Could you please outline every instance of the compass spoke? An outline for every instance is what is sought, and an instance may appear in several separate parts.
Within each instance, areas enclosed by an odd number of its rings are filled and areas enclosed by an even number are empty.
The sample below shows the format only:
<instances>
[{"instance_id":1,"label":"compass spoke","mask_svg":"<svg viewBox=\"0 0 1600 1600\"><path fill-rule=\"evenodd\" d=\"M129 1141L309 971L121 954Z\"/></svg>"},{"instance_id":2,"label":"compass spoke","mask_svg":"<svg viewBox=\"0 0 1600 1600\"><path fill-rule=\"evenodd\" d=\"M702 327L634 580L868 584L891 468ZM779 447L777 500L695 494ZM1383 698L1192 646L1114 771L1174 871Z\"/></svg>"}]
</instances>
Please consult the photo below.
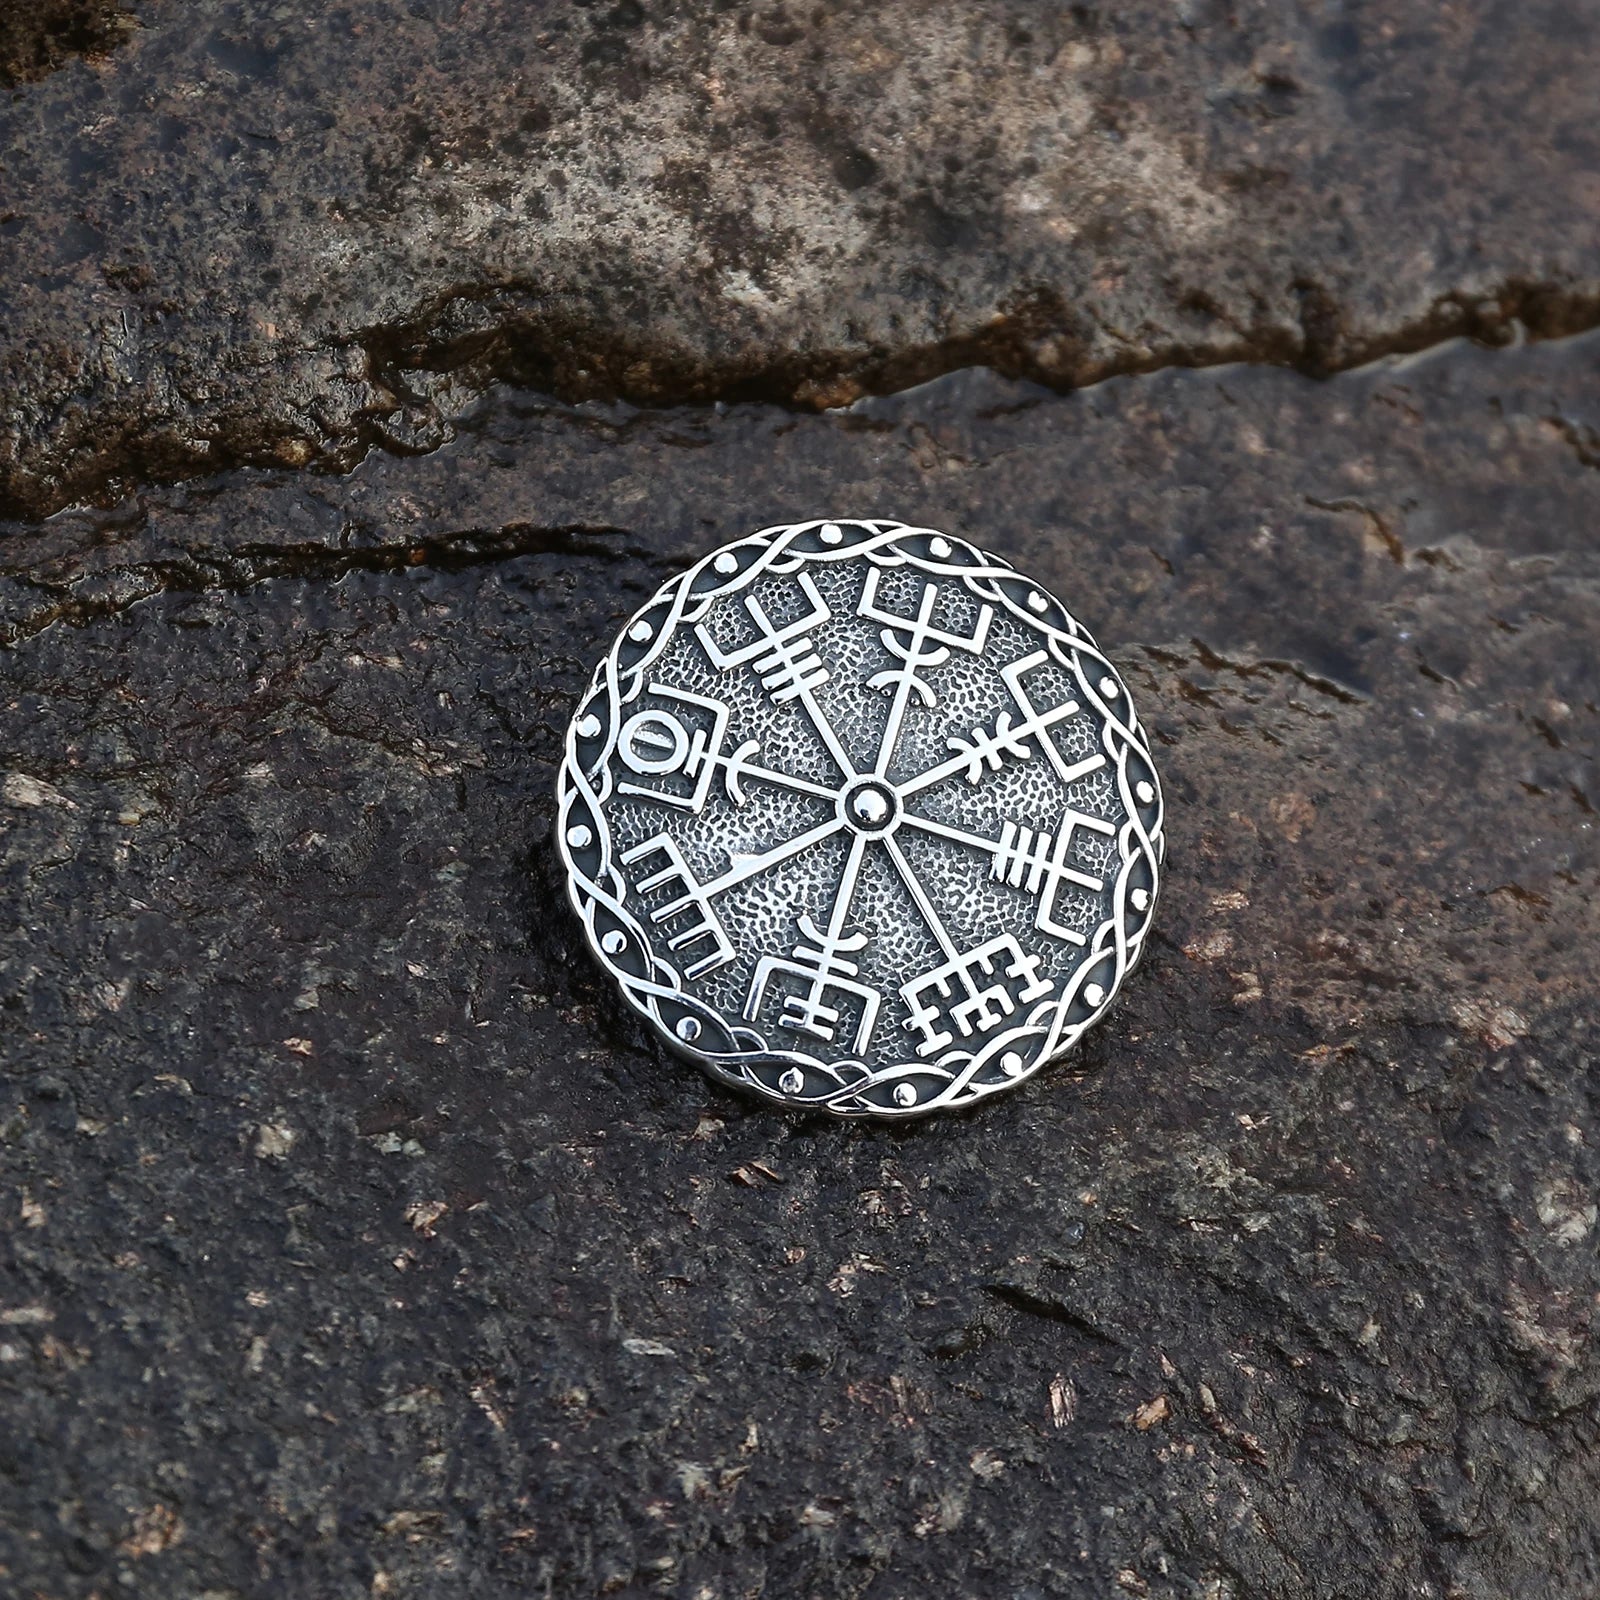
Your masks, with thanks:
<instances>
[{"instance_id":1,"label":"compass spoke","mask_svg":"<svg viewBox=\"0 0 1600 1600\"><path fill-rule=\"evenodd\" d=\"M845 823L835 817L762 854L732 857L733 864L728 871L704 885L700 892L705 897L716 895L780 864L841 831Z\"/></svg>"},{"instance_id":2,"label":"compass spoke","mask_svg":"<svg viewBox=\"0 0 1600 1600\"><path fill-rule=\"evenodd\" d=\"M737 768L739 777L749 777L790 791L834 802L838 797L839 790L791 774L748 763L740 763Z\"/></svg>"},{"instance_id":3,"label":"compass spoke","mask_svg":"<svg viewBox=\"0 0 1600 1600\"><path fill-rule=\"evenodd\" d=\"M998 840L992 840L945 823L906 812L904 822L907 826L989 856L992 862L991 876L1035 898L1035 926L1041 931L1080 947L1086 942L1083 932L1057 918L1057 896L1073 887L1096 895L1104 892L1104 879L1075 864L1076 837L1079 829L1105 836L1115 836L1116 826L1102 819L1066 807L1056 823L1054 836L1047 830L1005 820Z\"/></svg>"},{"instance_id":4,"label":"compass spoke","mask_svg":"<svg viewBox=\"0 0 1600 1600\"><path fill-rule=\"evenodd\" d=\"M887 671L870 681L877 685L882 678L895 681L895 692L873 771L879 778L885 774L895 751L913 690L920 690L931 698L931 693L916 675L916 666L938 664L948 658L949 650L941 648L924 656L921 649L931 618L938 591L936 585L929 583L924 586L916 618L910 629L910 643L906 650L904 669ZM895 637L893 631L885 630L886 638L892 641Z\"/></svg>"},{"instance_id":5,"label":"compass spoke","mask_svg":"<svg viewBox=\"0 0 1600 1600\"><path fill-rule=\"evenodd\" d=\"M847 783L853 781L858 775L855 767L826 714L817 702L810 688L804 688L796 696L841 774Z\"/></svg>"},{"instance_id":6,"label":"compass spoke","mask_svg":"<svg viewBox=\"0 0 1600 1600\"><path fill-rule=\"evenodd\" d=\"M898 842L892 837L886 837L884 841L891 859L920 914L946 958L953 959L959 957L959 951L915 870L910 864Z\"/></svg>"},{"instance_id":7,"label":"compass spoke","mask_svg":"<svg viewBox=\"0 0 1600 1600\"><path fill-rule=\"evenodd\" d=\"M902 797L911 797L956 774L963 773L968 783L976 786L986 768L997 773L1007 760L1030 760L1040 752L1063 785L1069 785L1107 765L1105 754L1097 752L1075 762L1067 762L1051 734L1051 729L1081 713L1081 704L1070 698L1052 707L1036 706L1025 684L1026 675L1049 663L1049 651L1040 650L1000 668L998 674L1010 692L1015 710L1000 711L992 726L973 726L968 736L952 736L946 744L957 753L900 786Z\"/></svg>"},{"instance_id":8,"label":"compass spoke","mask_svg":"<svg viewBox=\"0 0 1600 1600\"><path fill-rule=\"evenodd\" d=\"M880 569L873 567L866 574L856 615L885 624L878 637L885 650L904 665L885 669L866 680L871 688L894 686L894 695L872 771L874 777L884 778L893 760L913 692L924 706L933 707L939 699L930 681L920 675L922 670L944 665L954 648L977 656L983 652L994 610L987 604L980 606L972 633L963 634L934 626L932 619L941 593L937 581L923 584L915 617L900 615L878 604Z\"/></svg>"}]
</instances>

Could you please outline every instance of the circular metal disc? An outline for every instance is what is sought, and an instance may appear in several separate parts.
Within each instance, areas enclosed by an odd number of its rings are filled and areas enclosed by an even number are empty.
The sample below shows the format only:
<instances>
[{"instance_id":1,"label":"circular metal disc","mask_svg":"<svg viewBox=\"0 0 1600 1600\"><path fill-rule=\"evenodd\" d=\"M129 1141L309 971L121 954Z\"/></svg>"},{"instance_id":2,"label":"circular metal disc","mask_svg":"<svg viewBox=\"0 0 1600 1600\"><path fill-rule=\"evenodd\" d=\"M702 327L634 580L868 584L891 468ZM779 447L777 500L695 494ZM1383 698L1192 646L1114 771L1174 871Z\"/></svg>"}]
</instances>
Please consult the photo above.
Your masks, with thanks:
<instances>
[{"instance_id":1,"label":"circular metal disc","mask_svg":"<svg viewBox=\"0 0 1600 1600\"><path fill-rule=\"evenodd\" d=\"M715 552L669 583L626 625L574 715L559 783L559 840L574 902L600 961L665 1040L722 1080L791 1106L900 1118L966 1104L1020 1082L1071 1045L1104 1011L1140 952L1154 909L1163 854L1162 801L1147 742L1117 671L1059 601L999 559L951 536L886 521L815 521L771 528Z\"/></svg>"}]
</instances>

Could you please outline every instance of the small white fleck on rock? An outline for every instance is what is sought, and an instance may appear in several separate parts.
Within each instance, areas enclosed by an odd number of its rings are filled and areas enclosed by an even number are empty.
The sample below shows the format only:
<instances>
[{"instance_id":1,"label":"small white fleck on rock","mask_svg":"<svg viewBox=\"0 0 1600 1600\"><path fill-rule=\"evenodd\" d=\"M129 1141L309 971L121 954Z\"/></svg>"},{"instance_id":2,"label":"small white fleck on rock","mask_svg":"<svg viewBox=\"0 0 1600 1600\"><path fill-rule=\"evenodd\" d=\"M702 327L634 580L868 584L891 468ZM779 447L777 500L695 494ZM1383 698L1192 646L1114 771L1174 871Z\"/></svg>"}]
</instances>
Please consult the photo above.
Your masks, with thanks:
<instances>
[{"instance_id":1,"label":"small white fleck on rock","mask_svg":"<svg viewBox=\"0 0 1600 1600\"><path fill-rule=\"evenodd\" d=\"M1074 1385L1063 1374L1056 1374L1049 1386L1049 1402L1052 1425L1059 1429L1068 1425L1076 1414L1077 1396Z\"/></svg>"},{"instance_id":2,"label":"small white fleck on rock","mask_svg":"<svg viewBox=\"0 0 1600 1600\"><path fill-rule=\"evenodd\" d=\"M288 1156L297 1138L295 1131L286 1125L269 1123L259 1126L254 1149L257 1158L281 1160Z\"/></svg>"},{"instance_id":3,"label":"small white fleck on rock","mask_svg":"<svg viewBox=\"0 0 1600 1600\"><path fill-rule=\"evenodd\" d=\"M32 1305L0 1310L0 1326L35 1326L45 1324L53 1320L53 1312L44 1306Z\"/></svg>"},{"instance_id":4,"label":"small white fleck on rock","mask_svg":"<svg viewBox=\"0 0 1600 1600\"><path fill-rule=\"evenodd\" d=\"M54 806L75 812L79 806L60 791L44 781L25 774L13 772L7 774L0 788L0 797L12 805L24 807Z\"/></svg>"},{"instance_id":5,"label":"small white fleck on rock","mask_svg":"<svg viewBox=\"0 0 1600 1600\"><path fill-rule=\"evenodd\" d=\"M1541 1185L1535 1192L1535 1212L1541 1225L1550 1231L1556 1244L1565 1248L1579 1243L1593 1230L1600 1215L1600 1209L1575 1183L1563 1178Z\"/></svg>"},{"instance_id":6,"label":"small white fleck on rock","mask_svg":"<svg viewBox=\"0 0 1600 1600\"><path fill-rule=\"evenodd\" d=\"M1130 1420L1138 1431L1147 1431L1165 1421L1171 1414L1171 1406L1166 1394L1159 1394L1135 1409Z\"/></svg>"},{"instance_id":7,"label":"small white fleck on rock","mask_svg":"<svg viewBox=\"0 0 1600 1600\"><path fill-rule=\"evenodd\" d=\"M622 1340L622 1348L630 1354L648 1357L673 1357L677 1354L672 1347L656 1340L639 1337L627 1337Z\"/></svg>"},{"instance_id":8,"label":"small white fleck on rock","mask_svg":"<svg viewBox=\"0 0 1600 1600\"><path fill-rule=\"evenodd\" d=\"M419 1235L425 1238L435 1237L436 1225L448 1209L447 1203L440 1200L415 1201L405 1209L405 1219Z\"/></svg>"}]
</instances>

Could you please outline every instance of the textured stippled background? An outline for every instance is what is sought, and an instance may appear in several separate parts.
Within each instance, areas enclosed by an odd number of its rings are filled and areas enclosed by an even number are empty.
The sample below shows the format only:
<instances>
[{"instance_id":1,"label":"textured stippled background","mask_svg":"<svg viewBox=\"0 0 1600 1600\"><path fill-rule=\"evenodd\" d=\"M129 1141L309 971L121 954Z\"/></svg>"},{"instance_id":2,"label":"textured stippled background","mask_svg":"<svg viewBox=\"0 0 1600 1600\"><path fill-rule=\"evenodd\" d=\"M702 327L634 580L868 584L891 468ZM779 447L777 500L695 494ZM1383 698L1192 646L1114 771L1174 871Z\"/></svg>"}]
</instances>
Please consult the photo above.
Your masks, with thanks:
<instances>
[{"instance_id":1,"label":"textured stippled background","mask_svg":"<svg viewBox=\"0 0 1600 1600\"><path fill-rule=\"evenodd\" d=\"M0 1593L39 1600L590 1596L1234 1600L1590 1600L1600 1589L1596 1027L1600 566L1600 5L1492 1L1084 6L357 3L4 2L0 21L0 1003ZM560 736L593 662L628 613L693 556L752 527L832 511L942 525L1034 572L1080 614L1123 669L1157 748L1169 802L1169 888L1147 962L1078 1061L967 1117L892 1130L788 1118L723 1094L653 1045L615 1002L563 905L550 834Z\"/></svg>"}]
</instances>

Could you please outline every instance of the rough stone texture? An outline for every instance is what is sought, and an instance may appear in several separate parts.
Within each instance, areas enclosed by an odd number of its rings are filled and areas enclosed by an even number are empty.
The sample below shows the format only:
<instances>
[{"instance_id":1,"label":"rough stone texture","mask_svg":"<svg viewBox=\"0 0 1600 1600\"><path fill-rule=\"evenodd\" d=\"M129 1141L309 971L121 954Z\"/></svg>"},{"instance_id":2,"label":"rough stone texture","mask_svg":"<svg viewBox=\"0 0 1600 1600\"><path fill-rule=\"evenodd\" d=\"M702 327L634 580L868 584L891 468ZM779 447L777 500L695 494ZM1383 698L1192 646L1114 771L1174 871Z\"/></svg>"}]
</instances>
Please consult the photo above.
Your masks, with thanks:
<instances>
[{"instance_id":1,"label":"rough stone texture","mask_svg":"<svg viewBox=\"0 0 1600 1600\"><path fill-rule=\"evenodd\" d=\"M388 1596L1143 1597L1159 1600L1585 1600L1600 1590L1594 979L1600 788L1600 336L1494 352L1461 343L1320 382L1260 367L1121 379L1066 397L978 372L817 417L758 406L648 413L493 396L430 458L375 454L346 478L247 469L13 531L4 542L0 962L0 1588L24 1596ZM1090 1049L979 1114L895 1130L790 1120L723 1095L646 1041L609 995L560 900L550 839L552 774L567 713L595 655L651 586L713 540L823 505L943 524L1025 565L1063 593L1119 659L1155 736L1172 805L1162 936Z\"/></svg>"},{"instance_id":2,"label":"rough stone texture","mask_svg":"<svg viewBox=\"0 0 1600 1600\"><path fill-rule=\"evenodd\" d=\"M103 57L118 45L129 27L138 25L132 13L108 0L10 0L0 6L0 86L9 87L46 77L75 56Z\"/></svg>"},{"instance_id":3,"label":"rough stone texture","mask_svg":"<svg viewBox=\"0 0 1600 1600\"><path fill-rule=\"evenodd\" d=\"M1600 664L1600 334L1528 344L1600 321L1598 9L1582 3L958 5L411 2L299 8L217 0L0 0L0 514L43 519L0 527L0 1321L0 1594L48 1600L657 1595L695 1599L1591 1600L1600 1589L1600 1103L1595 1090ZM1163 760L1172 855L1159 939L1110 1022L1075 1061L972 1116L888 1131L785 1118L723 1095L640 1034L584 952L550 849L554 763L577 690L623 617L663 578L722 537L827 509L930 521L989 545L1058 588L1122 663Z\"/></svg>"},{"instance_id":4,"label":"rough stone texture","mask_svg":"<svg viewBox=\"0 0 1600 1600\"><path fill-rule=\"evenodd\" d=\"M1600 13L1590 0L1409 0L1288 7L1273 0L1136 0L1109 7L915 0L732 4L717 0L510 4L503 0L366 0L359 6L287 7L260 0L136 0L128 6L10 0L0 8L0 74L45 77L0 104L0 501L26 515L241 461L347 466L374 444L408 452L438 444L461 405L497 377L560 393L666 401L744 397L829 405L979 361L1057 386L1166 365L1263 358L1326 371L1457 333L1572 332L1596 320Z\"/></svg>"}]
</instances>

